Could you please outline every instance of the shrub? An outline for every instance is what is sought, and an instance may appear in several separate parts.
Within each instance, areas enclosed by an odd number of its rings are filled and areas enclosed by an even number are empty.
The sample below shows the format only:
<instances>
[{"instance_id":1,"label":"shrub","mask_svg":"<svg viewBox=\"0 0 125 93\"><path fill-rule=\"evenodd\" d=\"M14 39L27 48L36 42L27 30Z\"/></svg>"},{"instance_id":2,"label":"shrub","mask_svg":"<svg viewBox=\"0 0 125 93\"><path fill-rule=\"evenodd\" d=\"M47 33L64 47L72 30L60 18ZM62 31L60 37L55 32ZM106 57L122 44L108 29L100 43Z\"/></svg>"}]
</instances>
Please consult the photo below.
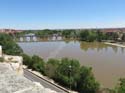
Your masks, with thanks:
<instances>
[{"instance_id":1,"label":"shrub","mask_svg":"<svg viewBox=\"0 0 125 93\"><path fill-rule=\"evenodd\" d=\"M0 58L0 62L3 62L4 60L1 56Z\"/></svg>"}]
</instances>

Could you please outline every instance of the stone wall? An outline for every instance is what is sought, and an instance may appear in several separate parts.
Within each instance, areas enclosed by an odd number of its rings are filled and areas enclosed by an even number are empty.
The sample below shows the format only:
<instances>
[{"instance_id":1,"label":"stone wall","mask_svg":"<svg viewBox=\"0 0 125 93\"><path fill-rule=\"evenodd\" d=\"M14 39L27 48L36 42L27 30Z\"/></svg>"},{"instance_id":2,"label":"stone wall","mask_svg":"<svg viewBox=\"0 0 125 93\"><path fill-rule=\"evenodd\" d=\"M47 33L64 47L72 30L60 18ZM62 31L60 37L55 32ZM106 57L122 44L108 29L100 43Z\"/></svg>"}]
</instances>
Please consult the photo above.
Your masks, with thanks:
<instances>
[{"instance_id":1,"label":"stone wall","mask_svg":"<svg viewBox=\"0 0 125 93\"><path fill-rule=\"evenodd\" d=\"M20 56L15 56L7 55L3 55L3 58L5 62L9 63L14 71L16 71L17 74L23 75L23 58Z\"/></svg>"}]
</instances>

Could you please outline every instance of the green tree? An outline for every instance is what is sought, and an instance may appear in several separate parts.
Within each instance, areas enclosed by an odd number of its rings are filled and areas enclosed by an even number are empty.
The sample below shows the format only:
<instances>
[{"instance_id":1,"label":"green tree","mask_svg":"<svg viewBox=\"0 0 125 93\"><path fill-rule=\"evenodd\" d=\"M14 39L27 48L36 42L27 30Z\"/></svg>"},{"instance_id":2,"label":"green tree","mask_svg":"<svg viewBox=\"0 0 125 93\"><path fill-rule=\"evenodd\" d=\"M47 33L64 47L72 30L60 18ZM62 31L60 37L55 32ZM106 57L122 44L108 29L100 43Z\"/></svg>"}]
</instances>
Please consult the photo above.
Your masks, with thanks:
<instances>
[{"instance_id":1,"label":"green tree","mask_svg":"<svg viewBox=\"0 0 125 93\"><path fill-rule=\"evenodd\" d=\"M125 32L122 37L122 41L125 41Z\"/></svg>"},{"instance_id":2,"label":"green tree","mask_svg":"<svg viewBox=\"0 0 125 93\"><path fill-rule=\"evenodd\" d=\"M101 42L103 40L107 40L107 37L105 33L101 32L101 30L98 30L96 31L97 35L97 41Z\"/></svg>"},{"instance_id":3,"label":"green tree","mask_svg":"<svg viewBox=\"0 0 125 93\"><path fill-rule=\"evenodd\" d=\"M29 67L30 66L32 61L31 57L25 54L20 55L23 57L23 64L28 66Z\"/></svg>"},{"instance_id":4,"label":"green tree","mask_svg":"<svg viewBox=\"0 0 125 93\"><path fill-rule=\"evenodd\" d=\"M71 60L67 58L63 58L61 61L61 62L57 70L57 76L56 77L58 78L56 78L59 83L63 85L68 87L69 88L76 88L77 84L76 79L77 81L80 66L79 62L76 60L71 59L73 60Z\"/></svg>"},{"instance_id":5,"label":"green tree","mask_svg":"<svg viewBox=\"0 0 125 93\"><path fill-rule=\"evenodd\" d=\"M45 64L43 59L38 56L34 55L32 58L32 61L30 65L32 68L32 69L37 71L43 74L44 74L45 70Z\"/></svg>"},{"instance_id":6,"label":"green tree","mask_svg":"<svg viewBox=\"0 0 125 93\"><path fill-rule=\"evenodd\" d=\"M19 55L23 53L23 50L15 43L10 35L6 34L4 34L0 33L0 45L2 45L3 51L5 54L15 55Z\"/></svg>"},{"instance_id":7,"label":"green tree","mask_svg":"<svg viewBox=\"0 0 125 93\"><path fill-rule=\"evenodd\" d=\"M87 30L83 30L85 31L81 31L80 34L80 40L87 41L87 39L89 35L89 31Z\"/></svg>"},{"instance_id":8,"label":"green tree","mask_svg":"<svg viewBox=\"0 0 125 93\"><path fill-rule=\"evenodd\" d=\"M64 36L66 38L70 38L71 36L72 30L63 30L62 32L62 36Z\"/></svg>"},{"instance_id":9,"label":"green tree","mask_svg":"<svg viewBox=\"0 0 125 93\"><path fill-rule=\"evenodd\" d=\"M89 32L89 34L87 38L87 41L91 42L95 41L97 36L95 32L94 31L90 31L92 32Z\"/></svg>"},{"instance_id":10,"label":"green tree","mask_svg":"<svg viewBox=\"0 0 125 93\"><path fill-rule=\"evenodd\" d=\"M97 83L92 73L92 68L87 68L89 67L82 66L80 69L80 71L79 78L77 82L78 84L77 88L80 93L96 93L99 89L99 83Z\"/></svg>"},{"instance_id":11,"label":"green tree","mask_svg":"<svg viewBox=\"0 0 125 93\"><path fill-rule=\"evenodd\" d=\"M46 64L45 69L45 74L51 78L54 78L52 79L56 78L56 75L57 69L60 63L60 61L55 59L49 59Z\"/></svg>"},{"instance_id":12,"label":"green tree","mask_svg":"<svg viewBox=\"0 0 125 93\"><path fill-rule=\"evenodd\" d=\"M123 78L119 80L119 84L117 85L115 89L115 93L125 93L125 79Z\"/></svg>"}]
</instances>

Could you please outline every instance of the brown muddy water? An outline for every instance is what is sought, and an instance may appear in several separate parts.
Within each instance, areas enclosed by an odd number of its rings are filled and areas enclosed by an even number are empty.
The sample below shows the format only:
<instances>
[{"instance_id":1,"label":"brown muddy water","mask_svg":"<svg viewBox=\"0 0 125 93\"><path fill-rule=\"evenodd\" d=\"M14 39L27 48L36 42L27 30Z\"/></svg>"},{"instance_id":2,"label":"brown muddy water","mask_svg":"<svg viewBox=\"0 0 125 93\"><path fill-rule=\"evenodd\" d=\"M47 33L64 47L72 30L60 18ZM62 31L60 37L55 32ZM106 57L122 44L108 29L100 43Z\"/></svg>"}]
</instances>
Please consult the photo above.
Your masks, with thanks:
<instances>
[{"instance_id":1,"label":"brown muddy water","mask_svg":"<svg viewBox=\"0 0 125 93\"><path fill-rule=\"evenodd\" d=\"M107 45L103 43L89 43L76 41L68 42L63 41L59 41L57 42L32 42L18 43L24 51L27 54L32 56L33 55L37 55L45 59L46 60L50 58L58 58L67 57L79 60L81 65L83 65L88 66L93 68L93 72L98 82L99 81L103 87L111 88L115 86L118 81L119 78L125 78L125 48L122 48L114 46Z\"/></svg>"}]
</instances>

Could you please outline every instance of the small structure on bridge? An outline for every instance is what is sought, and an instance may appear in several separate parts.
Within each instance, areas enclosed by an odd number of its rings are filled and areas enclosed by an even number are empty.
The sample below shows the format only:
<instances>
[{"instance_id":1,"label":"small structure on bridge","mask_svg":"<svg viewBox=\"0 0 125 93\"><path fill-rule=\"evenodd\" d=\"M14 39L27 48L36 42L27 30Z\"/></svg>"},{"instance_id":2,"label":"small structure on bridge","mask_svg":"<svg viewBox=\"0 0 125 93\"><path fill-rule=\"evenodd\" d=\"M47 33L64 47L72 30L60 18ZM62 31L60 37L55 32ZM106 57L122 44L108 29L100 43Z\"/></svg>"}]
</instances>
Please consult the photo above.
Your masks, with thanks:
<instances>
[{"instance_id":1,"label":"small structure on bridge","mask_svg":"<svg viewBox=\"0 0 125 93\"><path fill-rule=\"evenodd\" d=\"M28 42L37 41L37 38L35 34L34 33L31 33L27 34L23 35L25 36L20 36L19 39L22 43L24 41Z\"/></svg>"},{"instance_id":2,"label":"small structure on bridge","mask_svg":"<svg viewBox=\"0 0 125 93\"><path fill-rule=\"evenodd\" d=\"M33 33L28 33L30 34L25 34L25 37L34 37L36 35Z\"/></svg>"}]
</instances>

